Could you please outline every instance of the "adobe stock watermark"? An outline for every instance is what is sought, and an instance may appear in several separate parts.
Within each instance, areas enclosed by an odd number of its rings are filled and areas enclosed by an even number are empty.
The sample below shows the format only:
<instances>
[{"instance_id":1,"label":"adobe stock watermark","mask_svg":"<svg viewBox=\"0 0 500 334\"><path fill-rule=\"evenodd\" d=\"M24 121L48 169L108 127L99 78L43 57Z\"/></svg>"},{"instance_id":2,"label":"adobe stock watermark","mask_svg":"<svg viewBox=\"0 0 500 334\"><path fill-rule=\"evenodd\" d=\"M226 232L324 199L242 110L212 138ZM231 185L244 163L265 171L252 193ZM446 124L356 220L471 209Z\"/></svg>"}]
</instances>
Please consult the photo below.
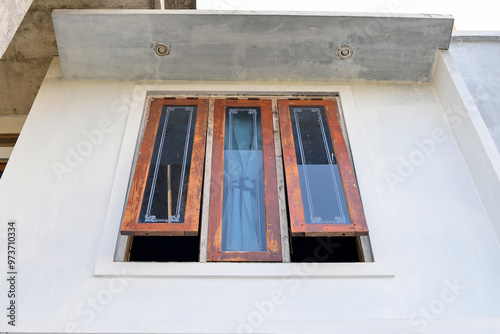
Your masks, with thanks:
<instances>
[{"instance_id":1,"label":"adobe stock watermark","mask_svg":"<svg viewBox=\"0 0 500 334\"><path fill-rule=\"evenodd\" d=\"M384 176L392 192L396 191L396 186L405 182L405 180L413 175L419 167L423 165L430 156L435 153L438 146L448 140L448 136L442 128L435 128L429 137L419 141L415 141L416 148L410 152L407 156L398 156L399 161L395 169L384 172ZM457 102L452 106L444 109L443 119L449 124L451 129L455 131L459 129L469 117L467 110L476 104L470 97L469 99L464 99L463 104Z\"/></svg>"},{"instance_id":2,"label":"adobe stock watermark","mask_svg":"<svg viewBox=\"0 0 500 334\"><path fill-rule=\"evenodd\" d=\"M326 260L341 244L333 242L329 237L326 241L322 239L318 239L318 244L313 252L313 256L305 259L299 266L295 266L291 269L284 272L281 279L282 287L271 290L267 298L260 300L254 300L252 304L254 309L245 317L238 317L237 333L253 333L264 324L266 320L270 319L274 314L279 305L282 305L287 299L287 294L298 290L301 284L301 280L316 271L318 262Z\"/></svg>"},{"instance_id":3,"label":"adobe stock watermark","mask_svg":"<svg viewBox=\"0 0 500 334\"><path fill-rule=\"evenodd\" d=\"M52 162L51 167L60 183L63 181L64 177L71 173L82 164L85 159L87 158L98 148L105 143L107 137L116 130L118 121L124 121L127 117L130 108L138 107L137 105L144 102L144 92L139 90L133 95L121 94L121 96L112 102L110 106L110 110L113 117L102 117L93 128L81 130L81 139L75 144L65 146L64 151L63 158Z\"/></svg>"},{"instance_id":4,"label":"adobe stock watermark","mask_svg":"<svg viewBox=\"0 0 500 334\"><path fill-rule=\"evenodd\" d=\"M456 279L452 281L448 280L443 281L445 286L437 297L429 301L426 307L420 307L417 312L412 313L407 321L411 327L416 328L416 332L424 332L432 322L436 321L440 315L444 313L449 305L454 303L458 298L467 288L467 286L463 285ZM399 334L410 334L407 332L402 332Z\"/></svg>"},{"instance_id":5,"label":"adobe stock watermark","mask_svg":"<svg viewBox=\"0 0 500 334\"><path fill-rule=\"evenodd\" d=\"M86 298L84 302L80 303L76 308L76 314L82 319L79 321L71 321L65 324L65 333L82 333L80 326L83 324L89 324L95 319L97 314L103 311L108 305L112 303L116 295L120 294L129 285L125 278L118 276L110 279L106 287L101 289L94 295Z\"/></svg>"},{"instance_id":6,"label":"adobe stock watermark","mask_svg":"<svg viewBox=\"0 0 500 334\"><path fill-rule=\"evenodd\" d=\"M81 140L73 147L67 145L65 146L66 154L65 158L63 162L56 161L52 162L51 166L59 181L61 182L65 174L70 173L82 163L83 159L91 154L95 148L100 146L103 142L104 137L108 134L112 133L116 128L112 121L108 118L102 118L97 127L90 130L82 130L82 137L85 138Z\"/></svg>"},{"instance_id":7,"label":"adobe stock watermark","mask_svg":"<svg viewBox=\"0 0 500 334\"><path fill-rule=\"evenodd\" d=\"M404 157L402 156L398 156L399 163L395 171L386 171L384 174L385 178L391 189L391 191L395 191L397 185L404 182L406 178L408 178L413 175L418 167L423 165L429 156L435 153L437 146L445 142L448 138L443 129L439 128L435 128L432 132L429 138L414 142L417 148L411 151L408 156Z\"/></svg>"}]
</instances>

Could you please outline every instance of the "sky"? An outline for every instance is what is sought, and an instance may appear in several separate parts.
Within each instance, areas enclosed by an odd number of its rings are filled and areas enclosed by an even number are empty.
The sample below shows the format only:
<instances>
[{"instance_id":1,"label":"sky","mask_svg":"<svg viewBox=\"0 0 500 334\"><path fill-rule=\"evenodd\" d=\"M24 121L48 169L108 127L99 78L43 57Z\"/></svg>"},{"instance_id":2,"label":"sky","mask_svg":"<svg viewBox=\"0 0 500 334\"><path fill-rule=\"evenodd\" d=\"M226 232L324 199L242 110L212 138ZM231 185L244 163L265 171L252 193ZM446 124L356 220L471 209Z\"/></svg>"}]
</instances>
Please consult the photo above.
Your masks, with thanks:
<instances>
[{"instance_id":1,"label":"sky","mask_svg":"<svg viewBox=\"0 0 500 334\"><path fill-rule=\"evenodd\" d=\"M357 12L393 13L450 14L455 18L455 25L457 30L495 30L500 31L500 21L498 18L497 5L496 1L488 0L461 1L437 0L348 0L344 1L324 0L214 0L197 0L197 9L249 10L253 10L312 11Z\"/></svg>"}]
</instances>

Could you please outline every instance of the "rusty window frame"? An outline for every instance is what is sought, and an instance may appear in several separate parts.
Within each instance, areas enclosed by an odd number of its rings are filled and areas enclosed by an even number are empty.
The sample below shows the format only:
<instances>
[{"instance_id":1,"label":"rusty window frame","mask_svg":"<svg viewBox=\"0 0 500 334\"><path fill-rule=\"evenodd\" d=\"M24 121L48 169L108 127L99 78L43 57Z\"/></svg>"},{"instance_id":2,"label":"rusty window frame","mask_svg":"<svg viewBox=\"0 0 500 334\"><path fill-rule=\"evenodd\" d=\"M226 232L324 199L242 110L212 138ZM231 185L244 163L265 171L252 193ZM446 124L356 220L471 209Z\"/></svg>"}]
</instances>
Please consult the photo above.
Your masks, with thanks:
<instances>
[{"instance_id":1,"label":"rusty window frame","mask_svg":"<svg viewBox=\"0 0 500 334\"><path fill-rule=\"evenodd\" d=\"M212 157L211 166L207 166L212 172L209 182L210 186L208 224L203 227L208 238L205 248L200 246L200 252L204 252L207 261L221 261L280 262L284 260L282 252L287 241L281 238L279 215L276 163L275 141L273 127L273 105L278 108L279 128L276 139L281 143L287 196L286 207L289 214L288 223L293 236L360 236L367 235L368 231L354 171L340 123L336 99L284 99L269 96L264 98L234 99L225 97L152 99L143 140L122 223L121 233L127 235L149 235L166 236L199 235L201 197L203 182L203 173L207 135L208 117L210 110L215 113L213 133L213 151L206 153ZM267 138L267 151L262 154L272 160L272 164L264 165L266 189L266 226L267 252L221 252L222 194L222 181L220 173L223 169L224 131L225 110L227 106L260 107L262 111L262 136ZM196 204L185 211L189 223L178 224L164 223L137 223L146 179L161 111L164 105L197 105L198 109L192 156L197 162L191 164L196 181L190 177L188 194ZM305 224L293 139L289 110L289 106L323 106L327 115L327 121L342 178L343 187L352 224Z\"/></svg>"},{"instance_id":2,"label":"rusty window frame","mask_svg":"<svg viewBox=\"0 0 500 334\"><path fill-rule=\"evenodd\" d=\"M199 231L199 221L204 163L206 135L208 114L208 100L200 99L153 99L151 103L145 130L129 194L121 227L121 234L138 235L172 236L191 235L197 235ZM197 106L197 111L191 158L184 223L164 223L160 222L150 223L142 223L138 222L155 141L162 110L164 106Z\"/></svg>"},{"instance_id":3,"label":"rusty window frame","mask_svg":"<svg viewBox=\"0 0 500 334\"><path fill-rule=\"evenodd\" d=\"M288 200L289 218L292 236L359 236L368 234L368 229L353 167L349 155L339 120L338 110L335 102L331 100L278 100L278 104L285 175ZM324 107L328 127L340 172L344 192L350 217L350 224L338 224L334 223L324 224L306 224L304 214L303 203L294 143L290 113L290 108L295 106L308 107Z\"/></svg>"},{"instance_id":4,"label":"rusty window frame","mask_svg":"<svg viewBox=\"0 0 500 334\"><path fill-rule=\"evenodd\" d=\"M212 164L209 223L208 230L207 261L273 261L282 262L278 198L276 162L273 125L272 106L272 99L261 100L231 100L215 99ZM264 166L264 183L266 230L266 251L250 252L222 251L222 218L224 155L225 123L225 111L227 107L259 107L261 111L262 141L262 150Z\"/></svg>"}]
</instances>

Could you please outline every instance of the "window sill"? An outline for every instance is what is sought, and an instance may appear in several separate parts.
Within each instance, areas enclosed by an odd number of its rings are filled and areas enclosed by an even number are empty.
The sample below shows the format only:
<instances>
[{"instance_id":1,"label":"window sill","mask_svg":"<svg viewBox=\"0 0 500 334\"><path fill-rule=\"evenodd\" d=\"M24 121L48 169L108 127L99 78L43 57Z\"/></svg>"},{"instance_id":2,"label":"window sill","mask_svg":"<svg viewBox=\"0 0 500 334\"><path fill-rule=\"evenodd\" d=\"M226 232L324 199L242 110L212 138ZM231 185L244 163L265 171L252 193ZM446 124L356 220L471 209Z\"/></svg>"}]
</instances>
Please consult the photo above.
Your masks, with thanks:
<instances>
[{"instance_id":1,"label":"window sill","mask_svg":"<svg viewBox=\"0 0 500 334\"><path fill-rule=\"evenodd\" d=\"M381 260L369 263L165 263L143 262L118 262L98 260L94 270L94 276L106 277L113 276L140 277L197 278L280 278L285 279L310 278L394 278L393 268L388 261Z\"/></svg>"}]
</instances>

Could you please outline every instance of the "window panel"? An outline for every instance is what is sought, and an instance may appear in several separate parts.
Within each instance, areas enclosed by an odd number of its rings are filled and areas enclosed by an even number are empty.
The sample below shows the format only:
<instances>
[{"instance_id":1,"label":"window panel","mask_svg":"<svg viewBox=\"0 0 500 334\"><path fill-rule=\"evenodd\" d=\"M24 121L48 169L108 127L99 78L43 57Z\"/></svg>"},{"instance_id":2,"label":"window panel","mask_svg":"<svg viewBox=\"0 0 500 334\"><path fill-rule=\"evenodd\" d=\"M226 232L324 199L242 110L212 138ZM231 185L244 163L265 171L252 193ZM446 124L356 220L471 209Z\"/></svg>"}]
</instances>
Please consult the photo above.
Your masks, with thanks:
<instances>
[{"instance_id":1,"label":"window panel","mask_svg":"<svg viewBox=\"0 0 500 334\"><path fill-rule=\"evenodd\" d=\"M262 141L260 108L231 108L227 107L225 116L226 120L225 130L223 200L222 239L222 251L266 251L264 187L262 149Z\"/></svg>"},{"instance_id":2,"label":"window panel","mask_svg":"<svg viewBox=\"0 0 500 334\"><path fill-rule=\"evenodd\" d=\"M337 164L332 142L328 129L324 108L320 107L290 107L291 118L299 177L301 188L305 220L306 224L342 224L350 223L350 218L348 212L339 169Z\"/></svg>"},{"instance_id":3,"label":"window panel","mask_svg":"<svg viewBox=\"0 0 500 334\"><path fill-rule=\"evenodd\" d=\"M178 100L153 100L151 105L147 123L122 225L122 234L149 235L196 235L198 231L201 194L201 186L204 158L208 109L208 102L204 100Z\"/></svg>"},{"instance_id":4,"label":"window panel","mask_svg":"<svg viewBox=\"0 0 500 334\"><path fill-rule=\"evenodd\" d=\"M139 218L139 223L183 223L187 194L188 180L194 134L194 130L196 111L196 106L163 106L156 134L155 142Z\"/></svg>"},{"instance_id":5,"label":"window panel","mask_svg":"<svg viewBox=\"0 0 500 334\"><path fill-rule=\"evenodd\" d=\"M336 108L333 101L326 100L320 101L314 100L278 100L286 183L292 235L362 235L368 232L355 178L338 119Z\"/></svg>"},{"instance_id":6,"label":"window panel","mask_svg":"<svg viewBox=\"0 0 500 334\"><path fill-rule=\"evenodd\" d=\"M212 172L208 240L208 261L281 261L281 249L276 168L271 101L237 100L215 100L214 137L212 160Z\"/></svg>"}]
</instances>

